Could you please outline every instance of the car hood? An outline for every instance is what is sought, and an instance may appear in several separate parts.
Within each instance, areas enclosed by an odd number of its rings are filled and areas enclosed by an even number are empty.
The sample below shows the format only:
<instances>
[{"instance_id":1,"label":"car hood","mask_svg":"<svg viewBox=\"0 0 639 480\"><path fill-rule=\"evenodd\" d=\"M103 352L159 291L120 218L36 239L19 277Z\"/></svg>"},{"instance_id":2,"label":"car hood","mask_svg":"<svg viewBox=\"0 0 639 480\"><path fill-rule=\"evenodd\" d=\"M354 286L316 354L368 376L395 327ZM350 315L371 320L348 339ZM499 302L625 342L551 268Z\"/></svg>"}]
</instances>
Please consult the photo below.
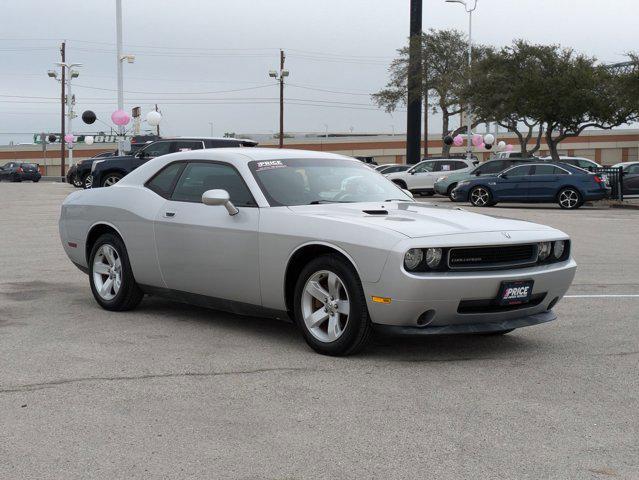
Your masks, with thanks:
<instances>
[{"instance_id":1,"label":"car hood","mask_svg":"<svg viewBox=\"0 0 639 480\"><path fill-rule=\"evenodd\" d=\"M373 202L369 203L353 203L295 206L289 208L298 215L317 218L330 218L338 221L361 225L387 229L411 238L415 238L446 235L501 231L549 231L554 229L543 225L523 221L499 218L473 213L457 208L444 207L433 204L417 202Z\"/></svg>"}]
</instances>

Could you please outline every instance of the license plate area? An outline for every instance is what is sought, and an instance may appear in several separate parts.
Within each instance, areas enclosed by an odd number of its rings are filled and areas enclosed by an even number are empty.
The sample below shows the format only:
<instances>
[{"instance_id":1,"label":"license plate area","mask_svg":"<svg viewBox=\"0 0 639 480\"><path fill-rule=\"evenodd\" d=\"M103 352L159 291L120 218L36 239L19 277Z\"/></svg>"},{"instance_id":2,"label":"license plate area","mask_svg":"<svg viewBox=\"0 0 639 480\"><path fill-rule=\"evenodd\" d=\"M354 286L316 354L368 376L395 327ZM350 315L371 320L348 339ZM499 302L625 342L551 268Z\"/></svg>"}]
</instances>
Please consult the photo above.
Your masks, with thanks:
<instances>
[{"instance_id":1,"label":"license plate area","mask_svg":"<svg viewBox=\"0 0 639 480\"><path fill-rule=\"evenodd\" d=\"M522 305L530 302L532 294L534 282L533 280L523 280L521 281L505 281L501 283L499 293L496 299L499 305L503 306L508 305Z\"/></svg>"}]
</instances>

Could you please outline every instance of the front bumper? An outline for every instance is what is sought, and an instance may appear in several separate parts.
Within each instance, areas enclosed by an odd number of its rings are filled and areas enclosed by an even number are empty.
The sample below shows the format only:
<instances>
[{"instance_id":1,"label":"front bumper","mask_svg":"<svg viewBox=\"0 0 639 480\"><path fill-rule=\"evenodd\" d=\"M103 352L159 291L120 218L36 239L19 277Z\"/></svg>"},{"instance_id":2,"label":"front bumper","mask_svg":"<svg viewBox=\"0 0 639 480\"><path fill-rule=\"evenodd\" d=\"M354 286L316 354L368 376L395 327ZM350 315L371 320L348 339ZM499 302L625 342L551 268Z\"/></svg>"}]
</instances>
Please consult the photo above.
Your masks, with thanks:
<instances>
[{"instance_id":1,"label":"front bumper","mask_svg":"<svg viewBox=\"0 0 639 480\"><path fill-rule=\"evenodd\" d=\"M434 188L434 189L437 194L444 195L446 196L448 194L447 192L449 185L450 184L439 183L435 183Z\"/></svg>"},{"instance_id":2,"label":"front bumper","mask_svg":"<svg viewBox=\"0 0 639 480\"><path fill-rule=\"evenodd\" d=\"M544 323L552 321L557 318L556 314L552 310L539 313L502 321L470 324L419 327L384 325L374 325L375 330L384 335L417 335L421 336L434 335L470 334L485 333L495 333Z\"/></svg>"},{"instance_id":3,"label":"front bumper","mask_svg":"<svg viewBox=\"0 0 639 480\"><path fill-rule=\"evenodd\" d=\"M462 202L467 201L468 195L468 191L464 188L459 186L451 191L451 199L456 202Z\"/></svg>"},{"instance_id":4,"label":"front bumper","mask_svg":"<svg viewBox=\"0 0 639 480\"><path fill-rule=\"evenodd\" d=\"M476 330L478 324L501 324L516 320L526 322L540 323L537 317L526 320L521 319L547 312L564 296L571 284L576 270L576 262L571 258L563 262L518 269L487 271L457 272L409 273L400 268L387 266L379 282L363 284L371 320L375 324L417 328L435 328L430 333L453 333L457 330ZM532 299L530 303L514 307L500 307L495 302L503 281L533 280ZM377 303L372 301L372 296L392 299L389 303Z\"/></svg>"}]
</instances>

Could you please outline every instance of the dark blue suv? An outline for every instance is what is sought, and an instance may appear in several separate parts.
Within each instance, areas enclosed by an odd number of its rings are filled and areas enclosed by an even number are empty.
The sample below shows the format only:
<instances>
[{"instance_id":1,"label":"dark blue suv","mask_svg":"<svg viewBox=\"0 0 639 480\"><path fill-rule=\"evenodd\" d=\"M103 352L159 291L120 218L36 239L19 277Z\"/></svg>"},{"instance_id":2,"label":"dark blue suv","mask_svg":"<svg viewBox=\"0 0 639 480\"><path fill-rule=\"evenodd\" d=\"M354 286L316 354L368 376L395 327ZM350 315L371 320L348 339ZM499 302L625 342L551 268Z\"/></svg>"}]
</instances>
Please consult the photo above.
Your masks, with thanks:
<instances>
[{"instance_id":1,"label":"dark blue suv","mask_svg":"<svg viewBox=\"0 0 639 480\"><path fill-rule=\"evenodd\" d=\"M473 205L479 207L492 206L500 202L537 203L558 203L561 208L568 209L577 209L586 201L591 201L603 199L609 196L611 190L599 176L568 164L543 162L516 166L502 172L495 176L488 176L459 182L457 188L452 191L451 196L454 201L461 202L469 201Z\"/></svg>"}]
</instances>

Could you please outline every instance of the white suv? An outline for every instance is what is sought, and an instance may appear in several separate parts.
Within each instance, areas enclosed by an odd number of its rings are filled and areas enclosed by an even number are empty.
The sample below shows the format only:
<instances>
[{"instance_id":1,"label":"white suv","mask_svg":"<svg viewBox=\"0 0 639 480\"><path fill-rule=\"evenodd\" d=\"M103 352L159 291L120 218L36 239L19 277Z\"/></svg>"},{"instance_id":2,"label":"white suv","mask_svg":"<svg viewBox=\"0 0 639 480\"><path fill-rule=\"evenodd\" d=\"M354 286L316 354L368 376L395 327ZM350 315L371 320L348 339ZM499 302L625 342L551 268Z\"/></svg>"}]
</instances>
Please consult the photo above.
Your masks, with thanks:
<instances>
[{"instance_id":1,"label":"white suv","mask_svg":"<svg viewBox=\"0 0 639 480\"><path fill-rule=\"evenodd\" d=\"M476 160L469 160L456 158L452 159L448 158L429 158L422 161L406 171L392 173L385 176L402 188L409 190L414 194L430 195L434 195L434 185L437 179L441 178L453 173L461 173L469 171L475 167L479 162Z\"/></svg>"}]
</instances>

